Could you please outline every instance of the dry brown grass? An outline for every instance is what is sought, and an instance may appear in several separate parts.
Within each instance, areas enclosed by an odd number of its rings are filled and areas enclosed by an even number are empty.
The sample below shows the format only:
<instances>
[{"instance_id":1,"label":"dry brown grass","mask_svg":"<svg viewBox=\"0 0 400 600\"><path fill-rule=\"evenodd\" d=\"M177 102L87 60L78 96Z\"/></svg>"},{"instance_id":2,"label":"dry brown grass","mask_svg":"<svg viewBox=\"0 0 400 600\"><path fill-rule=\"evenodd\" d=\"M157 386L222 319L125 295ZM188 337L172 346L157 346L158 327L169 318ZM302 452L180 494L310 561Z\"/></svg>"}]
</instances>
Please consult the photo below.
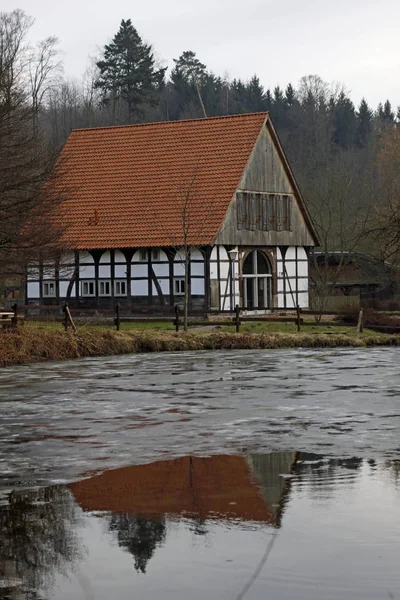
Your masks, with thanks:
<instances>
[{"instance_id":1,"label":"dry brown grass","mask_svg":"<svg viewBox=\"0 0 400 600\"><path fill-rule=\"evenodd\" d=\"M178 333L166 331L133 331L118 332L110 330L96 331L81 330L77 333L30 328L23 328L16 331L0 331L0 362L3 366L50 360L63 360L84 357L105 356L141 352L155 352L197 350L258 349L293 348L358 347L375 346L400 345L400 336L378 336L359 337L336 334L328 335L324 334L246 333L239 334L224 332L200 333Z\"/></svg>"}]
</instances>

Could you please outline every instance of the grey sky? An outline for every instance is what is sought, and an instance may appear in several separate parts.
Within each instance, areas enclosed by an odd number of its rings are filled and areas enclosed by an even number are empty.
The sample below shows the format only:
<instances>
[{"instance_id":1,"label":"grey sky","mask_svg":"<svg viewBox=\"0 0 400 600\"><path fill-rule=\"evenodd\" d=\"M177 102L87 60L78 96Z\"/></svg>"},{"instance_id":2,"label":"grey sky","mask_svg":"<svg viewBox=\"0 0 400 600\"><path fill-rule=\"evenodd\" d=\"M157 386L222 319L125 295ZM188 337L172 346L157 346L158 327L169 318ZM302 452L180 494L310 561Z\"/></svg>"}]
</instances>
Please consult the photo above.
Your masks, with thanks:
<instances>
[{"instance_id":1,"label":"grey sky","mask_svg":"<svg viewBox=\"0 0 400 600\"><path fill-rule=\"evenodd\" d=\"M96 55L96 49L108 42L117 31L121 20L130 18L142 37L153 45L156 52L169 66L184 50L192 49L214 74L246 79L256 73L265 87L286 86L288 82L296 84L302 75L319 74L326 82L339 81L345 84L354 102L358 103L363 95L374 109L378 102L389 98L393 106L400 104L400 45L399 40L400 2L393 0L336 0L289 0L279 2L270 0L204 0L195 2L187 0L43 0L1 0L1 10L7 12L19 7L36 19L31 39L41 39L50 35L59 36L65 56L65 75L78 78L85 69L89 55Z\"/></svg>"}]
</instances>

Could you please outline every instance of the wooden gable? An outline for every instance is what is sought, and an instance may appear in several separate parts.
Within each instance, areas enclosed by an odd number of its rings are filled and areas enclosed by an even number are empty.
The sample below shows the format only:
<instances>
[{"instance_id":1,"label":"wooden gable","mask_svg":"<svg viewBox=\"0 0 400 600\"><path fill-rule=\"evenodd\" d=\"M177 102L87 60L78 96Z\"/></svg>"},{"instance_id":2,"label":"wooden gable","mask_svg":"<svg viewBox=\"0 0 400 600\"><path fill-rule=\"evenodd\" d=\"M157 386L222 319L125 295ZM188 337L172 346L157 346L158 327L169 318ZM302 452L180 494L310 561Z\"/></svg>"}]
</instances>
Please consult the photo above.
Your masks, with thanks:
<instances>
[{"instance_id":1,"label":"wooden gable","mask_svg":"<svg viewBox=\"0 0 400 600\"><path fill-rule=\"evenodd\" d=\"M305 204L277 135L268 116L256 142L220 229L215 239L215 243L222 244L264 246L276 246L280 245L308 247L318 245L318 238Z\"/></svg>"}]
</instances>

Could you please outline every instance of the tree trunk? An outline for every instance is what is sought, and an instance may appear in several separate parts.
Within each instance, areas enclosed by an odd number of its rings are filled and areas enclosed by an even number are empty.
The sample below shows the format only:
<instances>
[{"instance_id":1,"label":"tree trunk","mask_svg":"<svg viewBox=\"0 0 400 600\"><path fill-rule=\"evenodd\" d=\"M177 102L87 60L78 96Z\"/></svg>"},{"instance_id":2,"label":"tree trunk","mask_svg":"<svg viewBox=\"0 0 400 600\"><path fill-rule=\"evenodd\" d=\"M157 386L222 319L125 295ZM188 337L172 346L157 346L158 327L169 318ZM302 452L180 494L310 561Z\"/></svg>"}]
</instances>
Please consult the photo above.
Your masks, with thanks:
<instances>
[{"instance_id":1,"label":"tree trunk","mask_svg":"<svg viewBox=\"0 0 400 600\"><path fill-rule=\"evenodd\" d=\"M184 309L184 331L186 332L188 329L188 318L189 300L190 296L189 283L189 273L190 253L190 249L185 247L185 286Z\"/></svg>"}]
</instances>

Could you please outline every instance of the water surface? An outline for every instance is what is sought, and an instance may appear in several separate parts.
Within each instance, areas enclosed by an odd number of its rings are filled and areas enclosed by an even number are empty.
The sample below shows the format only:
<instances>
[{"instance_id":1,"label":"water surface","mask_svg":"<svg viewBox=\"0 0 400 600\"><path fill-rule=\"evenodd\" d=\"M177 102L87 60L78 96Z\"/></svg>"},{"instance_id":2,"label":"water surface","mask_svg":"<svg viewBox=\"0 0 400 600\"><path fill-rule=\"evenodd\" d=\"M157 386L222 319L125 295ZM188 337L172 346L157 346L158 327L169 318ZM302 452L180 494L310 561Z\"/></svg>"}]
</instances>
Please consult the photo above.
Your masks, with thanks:
<instances>
[{"instance_id":1,"label":"water surface","mask_svg":"<svg viewBox=\"0 0 400 600\"><path fill-rule=\"evenodd\" d=\"M229 599L294 598L302 600L400 597L399 553L400 525L400 393L399 350L395 349L357 349L179 353L125 356L2 369L0 377L0 599L50 600L107 599Z\"/></svg>"}]
</instances>

